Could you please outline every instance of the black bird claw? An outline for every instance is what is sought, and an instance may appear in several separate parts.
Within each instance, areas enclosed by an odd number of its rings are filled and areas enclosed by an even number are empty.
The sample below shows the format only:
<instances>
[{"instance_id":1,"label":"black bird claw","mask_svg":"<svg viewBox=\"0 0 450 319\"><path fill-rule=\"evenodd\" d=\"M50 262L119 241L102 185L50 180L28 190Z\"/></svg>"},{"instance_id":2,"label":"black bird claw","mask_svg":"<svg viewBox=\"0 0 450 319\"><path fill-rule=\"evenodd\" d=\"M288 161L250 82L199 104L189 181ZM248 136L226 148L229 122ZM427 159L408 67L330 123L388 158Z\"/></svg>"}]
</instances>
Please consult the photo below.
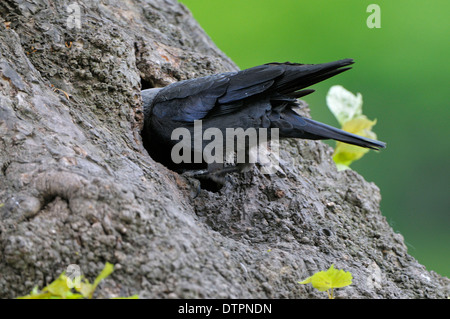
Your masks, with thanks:
<instances>
[{"instance_id":1,"label":"black bird claw","mask_svg":"<svg viewBox=\"0 0 450 319\"><path fill-rule=\"evenodd\" d=\"M204 176L209 174L209 171L206 169L202 169L204 170L192 170L184 171L181 175L188 178L198 178L196 177Z\"/></svg>"}]
</instances>

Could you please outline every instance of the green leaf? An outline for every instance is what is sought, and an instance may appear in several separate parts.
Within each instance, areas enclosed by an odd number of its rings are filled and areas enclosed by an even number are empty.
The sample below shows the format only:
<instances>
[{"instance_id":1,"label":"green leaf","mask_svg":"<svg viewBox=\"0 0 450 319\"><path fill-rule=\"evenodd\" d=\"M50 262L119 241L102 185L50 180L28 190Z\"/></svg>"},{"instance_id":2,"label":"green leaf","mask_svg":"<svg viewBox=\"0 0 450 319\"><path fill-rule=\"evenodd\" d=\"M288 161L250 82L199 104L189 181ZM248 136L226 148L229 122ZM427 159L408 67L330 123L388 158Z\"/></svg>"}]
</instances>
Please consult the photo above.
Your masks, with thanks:
<instances>
[{"instance_id":1,"label":"green leaf","mask_svg":"<svg viewBox=\"0 0 450 319\"><path fill-rule=\"evenodd\" d=\"M57 297L59 297L65 299L68 294L71 293L71 288L68 287L67 282L67 278L63 272L55 281L54 281L47 286L41 291L45 292L49 292L52 296Z\"/></svg>"},{"instance_id":2,"label":"green leaf","mask_svg":"<svg viewBox=\"0 0 450 319\"><path fill-rule=\"evenodd\" d=\"M66 296L66 299L82 299L85 297L81 294L69 292Z\"/></svg>"},{"instance_id":3,"label":"green leaf","mask_svg":"<svg viewBox=\"0 0 450 319\"><path fill-rule=\"evenodd\" d=\"M101 272L97 277L94 282L94 286L96 287L101 281L107 277L114 271L114 267L112 263L106 262L104 269Z\"/></svg>"},{"instance_id":4,"label":"green leaf","mask_svg":"<svg viewBox=\"0 0 450 319\"><path fill-rule=\"evenodd\" d=\"M331 87L328 93L326 98L327 104L330 110L334 115L338 121L342 126L347 122L362 115L362 103L363 105L362 95L359 93L355 95L340 85L336 85Z\"/></svg>"},{"instance_id":5,"label":"green leaf","mask_svg":"<svg viewBox=\"0 0 450 319\"><path fill-rule=\"evenodd\" d=\"M347 286L352 283L352 277L351 273L343 270L339 270L335 269L333 263L327 271L321 271L316 273L312 276L298 283L302 284L306 284L311 283L313 287L320 291L324 291L335 288L339 288Z\"/></svg>"},{"instance_id":6,"label":"green leaf","mask_svg":"<svg viewBox=\"0 0 450 319\"><path fill-rule=\"evenodd\" d=\"M101 272L97 277L94 282L92 286L92 289L90 294L90 298L92 298L92 296L96 288L101 281L107 277L113 272L114 268L113 264L106 262L104 269Z\"/></svg>"},{"instance_id":7,"label":"green leaf","mask_svg":"<svg viewBox=\"0 0 450 319\"><path fill-rule=\"evenodd\" d=\"M84 279L84 281L80 282L80 286L75 288L77 289L76 290L82 294L84 298L91 298L92 295L95 289L92 284L91 285L87 279Z\"/></svg>"},{"instance_id":8,"label":"green leaf","mask_svg":"<svg viewBox=\"0 0 450 319\"><path fill-rule=\"evenodd\" d=\"M335 150L333 154L333 159L337 165L338 170L348 169L351 163L361 158L365 154L369 151L369 149L341 142L337 142ZM376 120L372 121L368 120L365 115L362 115L345 123L342 128L343 130L354 134L373 139L376 139L376 134L371 131L373 126L376 124Z\"/></svg>"},{"instance_id":9,"label":"green leaf","mask_svg":"<svg viewBox=\"0 0 450 319\"><path fill-rule=\"evenodd\" d=\"M343 130L354 134L373 139L376 139L376 134L372 131L372 127L376 124L376 120L371 122L366 116L362 114L362 103L363 105L362 95L359 93L355 95L341 86L337 85L330 88L326 100L329 108L341 125ZM337 142L333 158L339 171L349 169L350 164L360 158L370 150L368 149L340 142Z\"/></svg>"},{"instance_id":10,"label":"green leaf","mask_svg":"<svg viewBox=\"0 0 450 319\"><path fill-rule=\"evenodd\" d=\"M42 292L38 293L31 293L31 294L19 297L16 299L49 299L51 298L51 294L47 292L44 293Z\"/></svg>"},{"instance_id":11,"label":"green leaf","mask_svg":"<svg viewBox=\"0 0 450 319\"><path fill-rule=\"evenodd\" d=\"M92 298L93 294L94 294L95 290L100 282L107 277L112 273L114 269L113 265L107 262L105 266L99 275L98 275L93 284L90 284L88 280L86 279L85 279L80 283L80 287L75 289L79 292L86 298Z\"/></svg>"},{"instance_id":12,"label":"green leaf","mask_svg":"<svg viewBox=\"0 0 450 319\"><path fill-rule=\"evenodd\" d=\"M91 298L96 288L101 281L109 276L114 271L114 266L107 262L104 268L92 284L86 278L80 277L79 286L75 287L75 290L80 293L75 293L72 291L73 281L66 276L64 272L54 281L40 291L37 286L33 288L30 294L25 296L19 297L16 299L72 299ZM115 299L138 299L139 295L134 295L127 297L112 298Z\"/></svg>"}]
</instances>

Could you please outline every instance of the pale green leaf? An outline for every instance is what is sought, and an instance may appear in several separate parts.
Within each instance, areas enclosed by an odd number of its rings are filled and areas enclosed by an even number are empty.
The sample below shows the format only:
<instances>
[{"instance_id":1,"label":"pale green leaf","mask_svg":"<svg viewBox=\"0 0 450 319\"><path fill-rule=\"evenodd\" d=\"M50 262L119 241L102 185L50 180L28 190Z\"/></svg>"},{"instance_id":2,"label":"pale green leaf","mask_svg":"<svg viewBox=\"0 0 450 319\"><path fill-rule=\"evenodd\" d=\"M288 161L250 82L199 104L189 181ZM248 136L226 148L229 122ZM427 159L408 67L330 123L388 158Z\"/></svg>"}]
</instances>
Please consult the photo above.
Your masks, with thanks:
<instances>
[{"instance_id":1,"label":"pale green leaf","mask_svg":"<svg viewBox=\"0 0 450 319\"><path fill-rule=\"evenodd\" d=\"M82 294L85 298L90 298L92 295L95 289L92 284L89 283L87 279L83 280L85 281L80 282L80 283L79 287L76 287L76 290Z\"/></svg>"},{"instance_id":2,"label":"pale green leaf","mask_svg":"<svg viewBox=\"0 0 450 319\"><path fill-rule=\"evenodd\" d=\"M37 293L31 293L31 294L19 297L16 298L18 299L49 299L51 298L51 294L48 292L41 292Z\"/></svg>"},{"instance_id":3,"label":"pale green leaf","mask_svg":"<svg viewBox=\"0 0 450 319\"><path fill-rule=\"evenodd\" d=\"M70 292L71 294L71 288L68 287L67 282L67 278L63 273L54 281L47 286L43 288L42 292L48 292L53 296L59 297L64 299Z\"/></svg>"},{"instance_id":4,"label":"pale green leaf","mask_svg":"<svg viewBox=\"0 0 450 319\"><path fill-rule=\"evenodd\" d=\"M352 283L352 277L351 273L343 270L339 270L335 269L333 263L330 268L326 271L321 271L314 274L313 276L309 277L303 281L299 282L301 284L306 284L311 283L313 287L321 291L325 291L329 289L335 288L339 288L347 286Z\"/></svg>"},{"instance_id":5,"label":"pale green leaf","mask_svg":"<svg viewBox=\"0 0 450 319\"><path fill-rule=\"evenodd\" d=\"M347 122L358 117L362 115L362 106L363 104L362 95L359 93L356 95L339 85L336 85L331 87L327 94L326 101L329 108L336 118L341 125L342 126Z\"/></svg>"},{"instance_id":6,"label":"pale green leaf","mask_svg":"<svg viewBox=\"0 0 450 319\"><path fill-rule=\"evenodd\" d=\"M112 273L114 269L114 265L108 262L106 262L105 266L101 272L97 277L92 285L91 292L89 296L91 299L93 293L100 282L107 277Z\"/></svg>"},{"instance_id":7,"label":"pale green leaf","mask_svg":"<svg viewBox=\"0 0 450 319\"><path fill-rule=\"evenodd\" d=\"M85 297L81 294L69 292L66 296L66 299L81 299Z\"/></svg>"},{"instance_id":8,"label":"pale green leaf","mask_svg":"<svg viewBox=\"0 0 450 319\"><path fill-rule=\"evenodd\" d=\"M40 292L37 286L33 288L32 292L28 295L19 297L16 299L72 299L91 298L95 290L99 283L113 272L114 266L107 262L104 268L95 280L93 284L90 284L86 278L80 277L79 285L74 287L78 293L73 292L71 287L73 287L73 280L71 280L63 273L54 281L45 287ZM119 297L113 299L139 299L139 295L133 295L128 297Z\"/></svg>"},{"instance_id":9,"label":"pale green leaf","mask_svg":"<svg viewBox=\"0 0 450 319\"><path fill-rule=\"evenodd\" d=\"M94 282L94 286L97 286L101 281L107 277L112 273L114 269L114 265L108 262L106 262L105 266L101 272L97 277Z\"/></svg>"},{"instance_id":10,"label":"pale green leaf","mask_svg":"<svg viewBox=\"0 0 450 319\"><path fill-rule=\"evenodd\" d=\"M333 159L337 165L339 171L340 170L347 169L351 163L361 158L365 154L369 151L369 149L340 142L337 142L335 150L333 155ZM364 115L358 117L347 122L343 126L343 130L360 136L367 137L372 139L376 139L376 134L371 131L373 126L376 124L376 120L372 121L368 120Z\"/></svg>"}]
</instances>

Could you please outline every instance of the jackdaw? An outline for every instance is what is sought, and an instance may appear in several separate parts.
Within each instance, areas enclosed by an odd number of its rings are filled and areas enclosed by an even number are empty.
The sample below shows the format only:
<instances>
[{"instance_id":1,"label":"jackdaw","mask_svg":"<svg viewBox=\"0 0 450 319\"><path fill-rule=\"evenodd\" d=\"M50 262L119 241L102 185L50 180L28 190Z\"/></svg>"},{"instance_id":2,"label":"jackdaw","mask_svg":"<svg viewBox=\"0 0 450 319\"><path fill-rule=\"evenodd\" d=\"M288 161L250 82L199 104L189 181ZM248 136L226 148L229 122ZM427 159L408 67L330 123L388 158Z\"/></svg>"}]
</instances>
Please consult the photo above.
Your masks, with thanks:
<instances>
[{"instance_id":1,"label":"jackdaw","mask_svg":"<svg viewBox=\"0 0 450 319\"><path fill-rule=\"evenodd\" d=\"M235 72L228 72L176 82L163 88L146 89L142 91L144 111L144 126L142 134L145 146L152 158L179 172L195 169L195 176L222 176L227 172L240 170L247 165L225 166L219 162L207 163L201 154L208 142L204 140L194 146L194 124L201 120L201 134L197 134L196 138L202 138L204 132L210 128L219 129L225 137L227 128L241 129L255 128L258 133L260 128L268 129L278 128L279 138L298 138L316 140L332 139L346 143L376 150L386 147L385 143L353 134L344 131L299 115L295 110L301 104L297 99L315 91L305 88L350 69L349 65L353 64L353 59L344 59L338 61L320 64L278 63L270 63ZM200 159L200 163L180 162L174 159L173 149L180 141L181 136L172 133L181 128L190 133L189 144L194 158ZM269 132L268 139L272 138Z\"/></svg>"}]
</instances>

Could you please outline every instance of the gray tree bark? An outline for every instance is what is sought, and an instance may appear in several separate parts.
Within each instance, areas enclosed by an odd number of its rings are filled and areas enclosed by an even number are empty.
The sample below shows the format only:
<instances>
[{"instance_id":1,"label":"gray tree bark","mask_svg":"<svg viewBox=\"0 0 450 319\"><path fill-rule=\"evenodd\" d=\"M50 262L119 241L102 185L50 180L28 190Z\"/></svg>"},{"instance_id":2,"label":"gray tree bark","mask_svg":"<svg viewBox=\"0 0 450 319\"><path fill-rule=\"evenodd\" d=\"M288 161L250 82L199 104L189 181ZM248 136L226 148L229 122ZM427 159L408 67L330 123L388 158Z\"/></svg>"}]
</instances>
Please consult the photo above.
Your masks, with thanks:
<instances>
[{"instance_id":1,"label":"gray tree bark","mask_svg":"<svg viewBox=\"0 0 450 319\"><path fill-rule=\"evenodd\" d=\"M236 65L219 50L202 30L185 7L174 0L82 1L46 0L3 0L0 6L0 205L0 297L12 297L27 294L36 285L42 287L55 279L70 263L79 265L85 276L93 280L107 261L115 264L115 271L96 292L98 297L139 294L141 298L326 298L326 294L296 282L332 265L353 273L353 285L337 290L337 298L445 298L448 294L449 279L427 270L408 254L402 236L391 229L379 209L380 194L378 188L353 171L337 172L331 157L332 149L322 142L289 140L281 144L281 171L274 175L263 175L257 167L243 175L233 175L220 192L203 191L193 199L194 188L187 180L151 159L143 148L140 133L143 123L140 87L158 87L180 80L237 69Z\"/></svg>"}]
</instances>

